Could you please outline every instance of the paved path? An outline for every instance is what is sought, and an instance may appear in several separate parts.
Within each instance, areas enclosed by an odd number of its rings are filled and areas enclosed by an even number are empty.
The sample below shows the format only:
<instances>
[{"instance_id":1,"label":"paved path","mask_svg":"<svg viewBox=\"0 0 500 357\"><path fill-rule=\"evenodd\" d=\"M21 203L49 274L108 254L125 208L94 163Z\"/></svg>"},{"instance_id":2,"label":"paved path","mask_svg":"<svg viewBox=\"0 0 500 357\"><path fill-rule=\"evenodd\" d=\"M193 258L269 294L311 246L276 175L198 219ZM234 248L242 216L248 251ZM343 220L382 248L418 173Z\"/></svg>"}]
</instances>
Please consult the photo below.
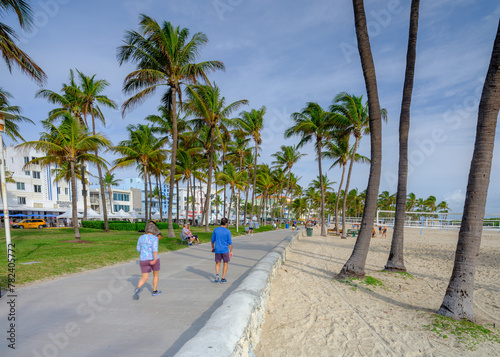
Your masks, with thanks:
<instances>
[{"instance_id":1,"label":"paved path","mask_svg":"<svg viewBox=\"0 0 500 357\"><path fill-rule=\"evenodd\" d=\"M214 284L214 262L210 244L204 244L168 253L160 254L161 266L159 288L164 294L152 298L152 274L142 290L139 302L132 300L133 291L140 277L138 261L117 265L19 289L15 298L16 338L15 351L8 347L9 314L10 308L7 295L0 298L0 356L72 356L172 356L191 338L195 335L213 313L246 276L254 265L290 233L289 229L256 234L252 237L245 236L233 238L234 252L227 276L228 284Z\"/></svg>"}]
</instances>

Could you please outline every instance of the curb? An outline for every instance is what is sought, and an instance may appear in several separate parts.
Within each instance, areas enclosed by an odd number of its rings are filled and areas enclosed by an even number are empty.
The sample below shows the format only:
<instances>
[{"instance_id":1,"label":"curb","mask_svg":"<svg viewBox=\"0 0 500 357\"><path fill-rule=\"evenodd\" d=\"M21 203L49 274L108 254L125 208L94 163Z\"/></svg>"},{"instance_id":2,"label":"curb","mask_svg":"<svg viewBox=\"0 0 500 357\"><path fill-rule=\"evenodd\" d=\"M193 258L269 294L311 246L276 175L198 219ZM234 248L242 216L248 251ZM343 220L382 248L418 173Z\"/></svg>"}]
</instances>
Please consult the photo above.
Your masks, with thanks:
<instances>
[{"instance_id":1,"label":"curb","mask_svg":"<svg viewBox=\"0 0 500 357\"><path fill-rule=\"evenodd\" d=\"M261 329L267 309L267 303L270 294L272 281L278 270L286 258L287 251L300 236L305 236L305 229L288 236L269 253L260 260L236 289L224 300L222 305L213 313L203 328L176 353L174 357L237 356L254 356L251 348L256 346L259 341Z\"/></svg>"}]
</instances>

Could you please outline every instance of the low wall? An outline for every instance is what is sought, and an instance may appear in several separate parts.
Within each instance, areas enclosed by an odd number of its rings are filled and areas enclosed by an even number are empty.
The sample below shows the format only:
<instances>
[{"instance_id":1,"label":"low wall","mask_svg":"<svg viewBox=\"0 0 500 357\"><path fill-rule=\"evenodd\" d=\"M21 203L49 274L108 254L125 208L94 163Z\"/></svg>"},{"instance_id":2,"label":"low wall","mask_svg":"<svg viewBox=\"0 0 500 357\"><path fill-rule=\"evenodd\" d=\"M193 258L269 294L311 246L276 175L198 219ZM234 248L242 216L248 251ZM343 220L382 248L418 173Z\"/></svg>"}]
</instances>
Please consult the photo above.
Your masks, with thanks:
<instances>
[{"instance_id":1,"label":"low wall","mask_svg":"<svg viewBox=\"0 0 500 357\"><path fill-rule=\"evenodd\" d=\"M270 292L272 280L281 265L286 259L286 253L296 239L300 236L305 236L305 228L286 238L258 262L241 284L225 299L222 305L215 311L201 330L181 348L175 356L179 357L212 356L217 357L228 356L253 356L252 346L256 346L259 341L261 328L263 324Z\"/></svg>"}]
</instances>

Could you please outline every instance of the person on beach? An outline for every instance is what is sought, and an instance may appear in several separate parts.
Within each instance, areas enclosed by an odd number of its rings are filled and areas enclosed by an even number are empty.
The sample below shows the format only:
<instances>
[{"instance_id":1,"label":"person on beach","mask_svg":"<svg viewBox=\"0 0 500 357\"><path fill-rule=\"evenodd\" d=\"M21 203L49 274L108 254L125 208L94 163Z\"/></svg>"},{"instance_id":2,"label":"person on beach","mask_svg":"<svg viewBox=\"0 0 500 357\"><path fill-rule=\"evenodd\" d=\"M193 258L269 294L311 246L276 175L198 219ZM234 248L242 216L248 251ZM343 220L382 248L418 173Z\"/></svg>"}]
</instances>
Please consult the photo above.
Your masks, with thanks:
<instances>
[{"instance_id":1,"label":"person on beach","mask_svg":"<svg viewBox=\"0 0 500 357\"><path fill-rule=\"evenodd\" d=\"M376 238L376 230L375 226L373 226L372 233L372 238Z\"/></svg>"},{"instance_id":2,"label":"person on beach","mask_svg":"<svg viewBox=\"0 0 500 357\"><path fill-rule=\"evenodd\" d=\"M384 224L382 232L382 238L387 238L387 226Z\"/></svg>"},{"instance_id":3,"label":"person on beach","mask_svg":"<svg viewBox=\"0 0 500 357\"><path fill-rule=\"evenodd\" d=\"M189 223L186 223L184 226L183 230L182 228L182 233L187 240L188 238L188 244L192 246L194 241L197 246L199 244L199 240L197 235L193 235L191 231L190 232L190 227Z\"/></svg>"},{"instance_id":4,"label":"person on beach","mask_svg":"<svg viewBox=\"0 0 500 357\"><path fill-rule=\"evenodd\" d=\"M153 270L153 289L152 296L160 295L162 292L157 290L157 287L159 279L160 261L158 255L158 244L160 232L155 223L151 222L146 225L145 233L139 237L137 244L137 250L140 254L140 266L142 275L134 292L133 299L138 301L139 297L139 293L141 288L149 278L149 273Z\"/></svg>"},{"instance_id":5,"label":"person on beach","mask_svg":"<svg viewBox=\"0 0 500 357\"><path fill-rule=\"evenodd\" d=\"M227 229L228 219L223 217L220 222L221 226L215 229L214 229L211 240L212 248L212 252L215 253L215 270L216 276L214 282L226 283L227 281L225 277L228 269L228 264L233 255L233 249L231 235L230 231ZM221 261L224 261L222 275L222 279L220 279L219 273L220 269Z\"/></svg>"}]
</instances>

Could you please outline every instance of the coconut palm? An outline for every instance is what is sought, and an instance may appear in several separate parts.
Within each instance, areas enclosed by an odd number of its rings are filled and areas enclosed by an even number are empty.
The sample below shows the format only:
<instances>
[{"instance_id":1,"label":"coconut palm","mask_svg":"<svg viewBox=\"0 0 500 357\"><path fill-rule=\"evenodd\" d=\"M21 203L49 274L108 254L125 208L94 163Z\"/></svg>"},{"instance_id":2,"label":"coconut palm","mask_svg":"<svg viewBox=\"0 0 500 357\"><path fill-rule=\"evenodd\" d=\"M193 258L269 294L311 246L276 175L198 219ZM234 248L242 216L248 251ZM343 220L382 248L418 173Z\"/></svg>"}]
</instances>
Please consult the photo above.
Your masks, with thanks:
<instances>
[{"instance_id":1,"label":"coconut palm","mask_svg":"<svg viewBox=\"0 0 500 357\"><path fill-rule=\"evenodd\" d=\"M257 161L259 146L262 140L261 137L261 132L263 128L264 124L264 117L266 113L267 109L264 105L259 109L253 109L249 112L245 111L241 112L239 118L235 119L235 121L238 126L245 134L253 139L255 145L253 166L254 170L253 174L252 197L251 204L252 210L249 216L253 217L254 211L254 204L256 191L257 175ZM246 213L245 215L245 221L246 219Z\"/></svg>"},{"instance_id":2,"label":"coconut palm","mask_svg":"<svg viewBox=\"0 0 500 357\"><path fill-rule=\"evenodd\" d=\"M306 143L314 139L317 156L320 182L321 208L320 206L321 235L326 237L326 228L324 210L324 198L325 192L323 180L322 163L322 150L325 143L332 139L333 134L337 127L333 119L332 113L326 111L317 103L310 102L299 112L293 113L291 117L295 124L285 131L285 137L300 136L301 139L297 147L300 147Z\"/></svg>"},{"instance_id":3,"label":"coconut palm","mask_svg":"<svg viewBox=\"0 0 500 357\"><path fill-rule=\"evenodd\" d=\"M413 211L413 210L415 207L417 202L417 198L415 194L412 192L407 195L406 206L406 210L409 211ZM397 207L396 208L397 210Z\"/></svg>"},{"instance_id":4,"label":"coconut palm","mask_svg":"<svg viewBox=\"0 0 500 357\"><path fill-rule=\"evenodd\" d=\"M40 84L46 81L47 76L39 66L24 52L17 46L15 42L18 38L14 30L4 23L0 22L0 51L10 73L13 65L17 66L26 74ZM4 17L9 12L14 12L21 27L25 30L29 31L33 23L33 13L28 1L22 0L0 0L0 18Z\"/></svg>"},{"instance_id":5,"label":"coconut palm","mask_svg":"<svg viewBox=\"0 0 500 357\"><path fill-rule=\"evenodd\" d=\"M114 166L112 170L118 167L124 168L137 165L138 169L142 170L144 179L145 203L145 215L146 219L150 219L151 212L148 209L148 188L149 174L148 170L150 162L156 158L165 155L164 149L161 148L163 143L154 136L149 126L141 124L135 125L130 124L127 128L129 138L120 142L119 144L109 149L115 153L122 156L113 162Z\"/></svg>"},{"instance_id":6,"label":"coconut palm","mask_svg":"<svg viewBox=\"0 0 500 357\"><path fill-rule=\"evenodd\" d=\"M282 145L280 149L277 153L271 155L277 159L271 163L278 165L278 166L283 168L284 172L288 173L287 177L287 181L286 196L290 196L290 180L291 176L291 170L295 163L297 163L300 158L306 155L299 152L297 146L295 145L290 146ZM291 205L292 201L291 197L290 197L289 204L288 212L291 213ZM284 211L284 207L282 210Z\"/></svg>"},{"instance_id":7,"label":"coconut palm","mask_svg":"<svg viewBox=\"0 0 500 357\"><path fill-rule=\"evenodd\" d=\"M17 139L24 141L24 139L21 135L19 125L24 123L28 123L35 124L32 120L25 117L21 115L21 108L18 106L14 106L9 103L9 99L14 97L7 91L0 87L0 111L6 112L13 115L13 117L4 118L4 133L8 136L14 141L17 142Z\"/></svg>"},{"instance_id":8,"label":"coconut palm","mask_svg":"<svg viewBox=\"0 0 500 357\"><path fill-rule=\"evenodd\" d=\"M491 59L485 81L479 106L475 145L470 168L465 202L453 270L443 301L438 313L456 319L466 319L474 322L473 306L474 284L475 269L480 248L483 223L492 163L495 134L500 107L500 60L500 23L499 23L493 48Z\"/></svg>"},{"instance_id":9,"label":"coconut palm","mask_svg":"<svg viewBox=\"0 0 500 357\"><path fill-rule=\"evenodd\" d=\"M207 131L207 138L206 142L209 146L208 159L208 166L207 189L206 197L210 198L214 164L214 154L215 140L221 137L221 128L233 124L229 117L234 110L237 110L240 106L248 104L248 100L239 100L226 105L225 97L222 97L219 87L215 85L195 85L187 87L187 94L188 100L185 105L185 110L196 118L192 120L195 130L200 130L205 127ZM210 199L205 200L205 207L204 212L206 216L205 231L209 232L209 209Z\"/></svg>"},{"instance_id":10,"label":"coconut palm","mask_svg":"<svg viewBox=\"0 0 500 357\"><path fill-rule=\"evenodd\" d=\"M362 0L353 0L356 33L358 45L368 98L371 154L371 159L370 172L364 210L359 232L352 255L344 265L340 273L341 276L358 275L364 275L365 271L366 258L371 240L371 232L377 207L377 199L380 182L381 169L382 149L381 129L382 127L382 113L379 102L375 71L370 45L363 2Z\"/></svg>"},{"instance_id":11,"label":"coconut palm","mask_svg":"<svg viewBox=\"0 0 500 357\"><path fill-rule=\"evenodd\" d=\"M76 164L84 161L102 165L106 165L106 161L93 153L97 150L111 146L111 142L101 134L92 134L76 118L70 117L62 121L62 123L58 126L49 121L42 121L45 131L38 141L30 141L19 145L18 147L29 147L46 153L46 156L40 157L30 161L25 165L34 164L39 164L43 166L49 165L53 163L62 164L64 161L69 163L71 175L72 215L72 221L75 233L75 238L78 242L81 239L78 225L77 210Z\"/></svg>"},{"instance_id":12,"label":"coconut palm","mask_svg":"<svg viewBox=\"0 0 500 357\"><path fill-rule=\"evenodd\" d=\"M189 30L185 28L175 27L169 22L165 22L161 25L154 19L145 15L140 15L139 31L127 31L124 40L125 44L119 47L118 58L120 65L126 62L136 63L138 67L125 78L123 91L127 94L134 93L132 97L125 101L122 108L124 113L142 102L164 86L168 87L167 91L162 94L162 104L172 112L172 136L171 167L169 191L168 220L169 224L168 237L175 238L172 216L173 192L177 146L177 98L181 103L181 85L193 83L200 79L206 80L207 72L225 68L221 61L207 61L195 63L201 49L208 41L205 33L199 32L189 38Z\"/></svg>"},{"instance_id":13,"label":"coconut palm","mask_svg":"<svg viewBox=\"0 0 500 357\"><path fill-rule=\"evenodd\" d=\"M334 161L330 168L331 170L334 166L338 165L342 167L341 179L336 197L334 213L335 215L335 224L336 234L339 235L338 212L338 207L341 197L340 193L344 180L346 166L348 162L353 156L354 147L349 147L349 136L338 136L326 143L325 147L326 151L323 153L323 157ZM369 163L370 159L357 153L354 156L354 162Z\"/></svg>"},{"instance_id":14,"label":"coconut palm","mask_svg":"<svg viewBox=\"0 0 500 357\"><path fill-rule=\"evenodd\" d=\"M242 190L247 186L248 179L246 171L237 171L233 164L230 163L225 166L223 171L218 173L217 178L229 186L231 193L231 198L229 202L228 217L232 216L231 215L231 207L233 199L236 195L236 190Z\"/></svg>"}]
</instances>

